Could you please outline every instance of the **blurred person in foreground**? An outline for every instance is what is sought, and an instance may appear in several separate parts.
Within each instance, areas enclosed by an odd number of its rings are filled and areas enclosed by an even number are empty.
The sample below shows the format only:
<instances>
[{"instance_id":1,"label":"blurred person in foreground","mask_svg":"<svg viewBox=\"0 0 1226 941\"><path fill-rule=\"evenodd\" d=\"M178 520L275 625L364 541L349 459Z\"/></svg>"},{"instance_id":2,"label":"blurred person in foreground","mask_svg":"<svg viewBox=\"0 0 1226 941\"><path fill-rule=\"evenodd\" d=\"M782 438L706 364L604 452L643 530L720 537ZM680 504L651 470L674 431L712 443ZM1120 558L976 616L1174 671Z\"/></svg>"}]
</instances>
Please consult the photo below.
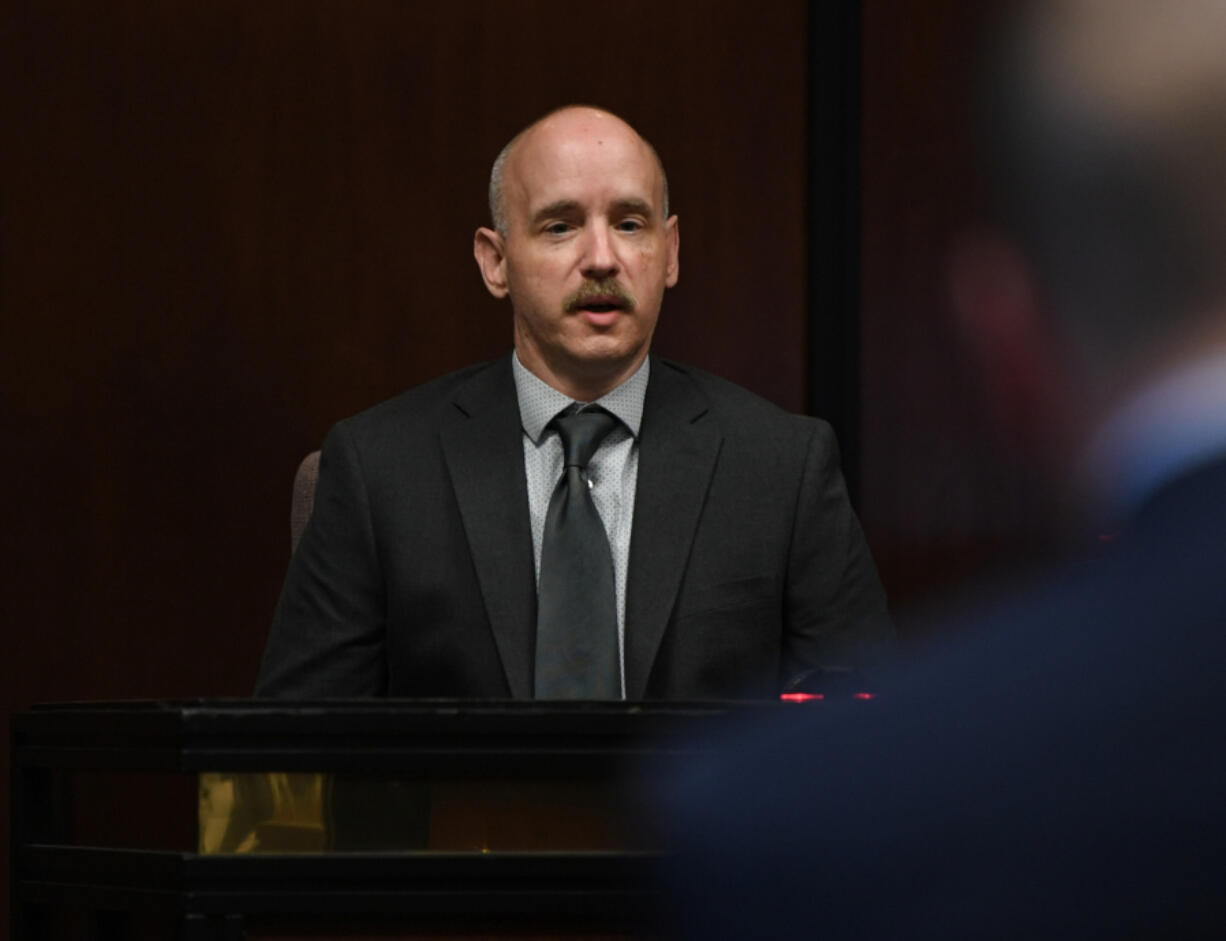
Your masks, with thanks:
<instances>
[{"instance_id":1,"label":"blurred person in foreground","mask_svg":"<svg viewBox=\"0 0 1226 941\"><path fill-rule=\"evenodd\" d=\"M874 701L818 704L770 727L759 727L711 760L686 769L664 803L683 851L672 872L670 905L683 937L1185 937L1226 932L1226 99L1226 4L1218 0L1086 0L1028 5L999 39L987 81L987 124L1009 237L984 238L954 262L954 294L1000 394L1023 414L1041 414L1048 448L1064 452L1114 538L1095 559L1065 566L1019 598L951 625L948 640L878 684Z\"/></svg>"}]
</instances>

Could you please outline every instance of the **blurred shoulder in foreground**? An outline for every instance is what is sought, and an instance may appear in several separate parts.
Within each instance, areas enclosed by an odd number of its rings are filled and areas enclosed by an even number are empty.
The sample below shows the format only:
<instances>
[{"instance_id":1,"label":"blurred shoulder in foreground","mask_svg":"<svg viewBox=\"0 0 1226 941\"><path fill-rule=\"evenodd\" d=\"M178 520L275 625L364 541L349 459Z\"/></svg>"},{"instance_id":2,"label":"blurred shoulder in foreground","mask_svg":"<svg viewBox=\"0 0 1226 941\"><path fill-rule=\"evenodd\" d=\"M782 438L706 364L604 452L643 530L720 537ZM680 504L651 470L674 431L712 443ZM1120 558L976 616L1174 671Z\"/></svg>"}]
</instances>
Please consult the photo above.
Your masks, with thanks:
<instances>
[{"instance_id":1,"label":"blurred shoulder in foreground","mask_svg":"<svg viewBox=\"0 0 1226 941\"><path fill-rule=\"evenodd\" d=\"M1115 537L1096 558L1061 568L1037 587L1007 603L949 620L945 642L880 681L872 702L815 703L772 727L759 728L701 767L688 768L663 802L683 852L670 874L671 906L684 937L1113 937L1217 934L1226 923L1226 754L1226 352L1226 5L1215 0L1083 2L1029 4L991 50L984 125L1001 197L1002 233L962 260L954 291L970 332L984 337L980 357L997 393L1044 415L1048 450L1066 461L1072 481ZM1003 349L1023 370L992 369Z\"/></svg>"}]
</instances>

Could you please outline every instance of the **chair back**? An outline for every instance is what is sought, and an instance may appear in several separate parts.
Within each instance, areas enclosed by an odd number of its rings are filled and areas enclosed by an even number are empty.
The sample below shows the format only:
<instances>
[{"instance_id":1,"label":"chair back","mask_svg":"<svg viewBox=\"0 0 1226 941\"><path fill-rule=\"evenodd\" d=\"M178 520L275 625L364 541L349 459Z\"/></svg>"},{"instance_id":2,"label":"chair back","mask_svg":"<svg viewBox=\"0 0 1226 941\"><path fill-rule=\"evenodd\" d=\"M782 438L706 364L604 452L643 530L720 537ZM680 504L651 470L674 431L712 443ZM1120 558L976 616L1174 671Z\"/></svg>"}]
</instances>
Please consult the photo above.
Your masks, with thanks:
<instances>
[{"instance_id":1,"label":"chair back","mask_svg":"<svg viewBox=\"0 0 1226 941\"><path fill-rule=\"evenodd\" d=\"M294 477L291 507L290 521L291 539L291 554L295 551L312 512L319 469L320 451L310 452L301 462Z\"/></svg>"}]
</instances>

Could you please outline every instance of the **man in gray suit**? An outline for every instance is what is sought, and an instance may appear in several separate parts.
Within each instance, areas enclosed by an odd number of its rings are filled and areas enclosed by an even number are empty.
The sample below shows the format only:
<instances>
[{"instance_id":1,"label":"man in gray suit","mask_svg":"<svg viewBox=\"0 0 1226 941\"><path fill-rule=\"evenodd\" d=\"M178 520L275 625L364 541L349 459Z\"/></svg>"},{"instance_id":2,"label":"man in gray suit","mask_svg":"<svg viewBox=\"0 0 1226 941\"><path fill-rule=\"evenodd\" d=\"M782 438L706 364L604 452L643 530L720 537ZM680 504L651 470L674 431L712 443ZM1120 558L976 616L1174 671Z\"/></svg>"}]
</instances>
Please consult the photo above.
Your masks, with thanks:
<instances>
[{"instance_id":1,"label":"man in gray suit","mask_svg":"<svg viewBox=\"0 0 1226 941\"><path fill-rule=\"evenodd\" d=\"M679 220L668 212L666 179L656 152L624 121L598 108L570 107L549 114L516 136L495 161L489 191L494 227L477 229L473 250L484 281L493 296L512 300L514 354L433 381L335 426L325 443L314 513L290 565L256 690L274 696L410 696L500 698L563 695L542 690L545 597L551 562L552 503L566 480L557 416L594 406L616 418L581 473L604 530L611 685L593 687L597 699L772 697L822 671L856 668L888 646L893 634L875 567L846 495L831 430L817 419L793 416L721 379L648 355L664 292L679 276ZM555 639L564 661L586 638ZM563 620L586 624L588 613L572 603Z\"/></svg>"}]
</instances>

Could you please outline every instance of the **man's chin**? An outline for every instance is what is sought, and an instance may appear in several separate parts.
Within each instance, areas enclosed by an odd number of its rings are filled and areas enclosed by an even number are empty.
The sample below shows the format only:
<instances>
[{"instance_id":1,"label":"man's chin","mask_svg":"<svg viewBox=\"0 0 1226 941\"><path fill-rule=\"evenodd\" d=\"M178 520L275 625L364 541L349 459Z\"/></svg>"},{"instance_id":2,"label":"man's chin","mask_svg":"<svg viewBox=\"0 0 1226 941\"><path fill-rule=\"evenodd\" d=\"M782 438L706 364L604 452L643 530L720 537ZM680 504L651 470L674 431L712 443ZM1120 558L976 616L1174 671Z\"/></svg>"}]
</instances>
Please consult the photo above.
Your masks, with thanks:
<instances>
[{"instance_id":1,"label":"man's chin","mask_svg":"<svg viewBox=\"0 0 1226 941\"><path fill-rule=\"evenodd\" d=\"M620 338L599 335L588 338L572 350L572 358L579 369L601 372L626 366L639 360L646 351L646 344L631 344Z\"/></svg>"},{"instance_id":2,"label":"man's chin","mask_svg":"<svg viewBox=\"0 0 1226 941\"><path fill-rule=\"evenodd\" d=\"M571 351L568 366L571 374L602 386L610 384L615 385L632 375L647 354L646 344L631 346L624 343L603 343L595 342L585 344L580 348Z\"/></svg>"}]
</instances>

